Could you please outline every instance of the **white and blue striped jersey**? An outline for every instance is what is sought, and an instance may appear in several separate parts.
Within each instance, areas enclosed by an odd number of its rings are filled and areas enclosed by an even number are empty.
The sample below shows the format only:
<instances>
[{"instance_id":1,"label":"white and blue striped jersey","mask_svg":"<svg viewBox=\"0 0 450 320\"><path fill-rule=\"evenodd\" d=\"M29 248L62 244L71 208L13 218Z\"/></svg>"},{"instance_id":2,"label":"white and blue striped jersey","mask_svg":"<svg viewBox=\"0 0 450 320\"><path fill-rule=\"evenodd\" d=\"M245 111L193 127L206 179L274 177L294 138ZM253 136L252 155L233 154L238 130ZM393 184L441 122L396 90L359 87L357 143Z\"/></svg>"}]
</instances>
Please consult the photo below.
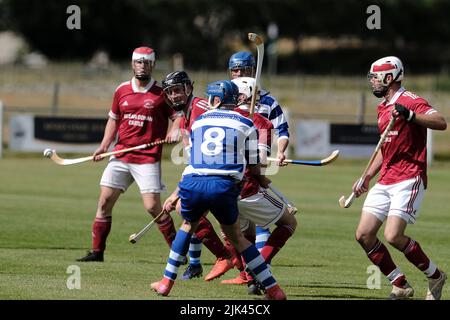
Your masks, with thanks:
<instances>
[{"instance_id":1,"label":"white and blue striped jersey","mask_svg":"<svg viewBox=\"0 0 450 320\"><path fill-rule=\"evenodd\" d=\"M289 128L286 116L284 114L281 107L276 99L271 95L267 91L261 90L261 94L259 102L256 107L256 112L257 112L271 121L275 130L275 133L278 139L289 139L289 133L288 128Z\"/></svg>"},{"instance_id":2,"label":"white and blue striped jersey","mask_svg":"<svg viewBox=\"0 0 450 320\"><path fill-rule=\"evenodd\" d=\"M258 145L258 133L255 126L251 120L232 110L224 110L220 109L206 112L197 118L194 122L191 128L190 141L190 155L189 164L184 170L183 175L207 175L230 176L238 180L242 180L246 164L259 164Z\"/></svg>"}]
</instances>

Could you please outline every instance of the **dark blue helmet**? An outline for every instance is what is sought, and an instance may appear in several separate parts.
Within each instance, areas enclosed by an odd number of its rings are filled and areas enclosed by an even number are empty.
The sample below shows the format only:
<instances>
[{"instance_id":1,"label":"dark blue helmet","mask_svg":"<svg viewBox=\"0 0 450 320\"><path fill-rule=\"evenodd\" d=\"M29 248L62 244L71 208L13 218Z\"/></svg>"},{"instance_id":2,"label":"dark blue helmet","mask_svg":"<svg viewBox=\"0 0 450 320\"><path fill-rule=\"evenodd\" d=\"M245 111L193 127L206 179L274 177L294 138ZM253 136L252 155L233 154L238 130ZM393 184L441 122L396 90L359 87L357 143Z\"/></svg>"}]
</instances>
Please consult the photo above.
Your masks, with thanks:
<instances>
[{"instance_id":1,"label":"dark blue helmet","mask_svg":"<svg viewBox=\"0 0 450 320\"><path fill-rule=\"evenodd\" d=\"M218 97L222 102L217 106L224 105L236 105L238 98L239 94L239 90L236 84L235 84L229 80L219 80L221 81L216 81L208 84L206 88L206 94L211 107L218 107L213 105L214 97Z\"/></svg>"},{"instance_id":2,"label":"dark blue helmet","mask_svg":"<svg viewBox=\"0 0 450 320\"><path fill-rule=\"evenodd\" d=\"M185 71L174 71L176 72L169 73L162 82L162 86L163 90L165 90L173 86L180 84L185 84L192 85L192 83L189 77Z\"/></svg>"},{"instance_id":3,"label":"dark blue helmet","mask_svg":"<svg viewBox=\"0 0 450 320\"><path fill-rule=\"evenodd\" d=\"M241 51L232 55L229 60L229 70L234 69L240 69L250 67L250 68L254 68L256 64L255 59L251 53L246 51Z\"/></svg>"}]
</instances>

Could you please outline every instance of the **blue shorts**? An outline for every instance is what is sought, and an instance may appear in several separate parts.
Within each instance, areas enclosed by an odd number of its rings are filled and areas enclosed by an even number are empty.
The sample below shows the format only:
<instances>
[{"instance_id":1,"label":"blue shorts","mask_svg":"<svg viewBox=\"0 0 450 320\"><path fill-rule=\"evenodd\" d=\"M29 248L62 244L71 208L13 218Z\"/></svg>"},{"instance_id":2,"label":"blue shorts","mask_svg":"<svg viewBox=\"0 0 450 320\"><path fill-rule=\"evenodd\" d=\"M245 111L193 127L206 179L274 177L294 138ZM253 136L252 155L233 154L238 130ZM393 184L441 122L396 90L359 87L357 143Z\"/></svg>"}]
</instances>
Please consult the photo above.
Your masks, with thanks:
<instances>
[{"instance_id":1,"label":"blue shorts","mask_svg":"<svg viewBox=\"0 0 450 320\"><path fill-rule=\"evenodd\" d=\"M235 179L225 176L199 176L185 175L179 185L179 194L181 202L181 215L186 221L195 222L199 220L203 214L209 210L213 214L220 224L229 225L234 224L237 220L239 213L237 205L237 201L240 191Z\"/></svg>"}]
</instances>

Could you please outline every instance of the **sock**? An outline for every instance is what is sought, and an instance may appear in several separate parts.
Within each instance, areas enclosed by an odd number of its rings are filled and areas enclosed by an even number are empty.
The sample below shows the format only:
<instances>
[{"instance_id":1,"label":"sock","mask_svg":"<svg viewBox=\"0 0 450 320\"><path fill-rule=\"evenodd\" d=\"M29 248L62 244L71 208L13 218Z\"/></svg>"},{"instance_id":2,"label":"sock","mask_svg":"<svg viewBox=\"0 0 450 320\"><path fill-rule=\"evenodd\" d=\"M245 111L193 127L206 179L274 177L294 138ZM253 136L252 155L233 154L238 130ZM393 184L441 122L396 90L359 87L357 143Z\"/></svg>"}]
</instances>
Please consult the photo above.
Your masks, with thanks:
<instances>
[{"instance_id":1,"label":"sock","mask_svg":"<svg viewBox=\"0 0 450 320\"><path fill-rule=\"evenodd\" d=\"M224 235L223 234L223 238L225 242L225 246L226 248L232 255L233 262L236 268L240 271L244 271L244 267L241 261L241 256L239 253L231 243L228 238Z\"/></svg>"},{"instance_id":2,"label":"sock","mask_svg":"<svg viewBox=\"0 0 450 320\"><path fill-rule=\"evenodd\" d=\"M202 216L199 221L195 234L198 239L201 240L204 245L218 258L229 258L230 254L225 247L215 231L212 225L208 219Z\"/></svg>"},{"instance_id":3,"label":"sock","mask_svg":"<svg viewBox=\"0 0 450 320\"><path fill-rule=\"evenodd\" d=\"M292 236L295 230L291 226L287 225L283 225L281 226L277 226L272 233L267 241L265 245L260 251L262 255L266 262L270 264L272 259L279 251L285 244L288 239Z\"/></svg>"},{"instance_id":4,"label":"sock","mask_svg":"<svg viewBox=\"0 0 450 320\"><path fill-rule=\"evenodd\" d=\"M99 218L95 217L92 227L92 250L96 252L103 252L106 247L106 241L111 228L112 221L112 217Z\"/></svg>"},{"instance_id":5,"label":"sock","mask_svg":"<svg viewBox=\"0 0 450 320\"><path fill-rule=\"evenodd\" d=\"M256 226L256 234L255 245L258 250L261 251L261 250L264 246L270 235L270 230L268 229L263 229L262 227L258 226Z\"/></svg>"},{"instance_id":6,"label":"sock","mask_svg":"<svg viewBox=\"0 0 450 320\"><path fill-rule=\"evenodd\" d=\"M189 248L190 241L191 235L181 229L179 229L173 241L169 256L166 267L164 273L164 277L174 281L177 277L178 271L180 265L184 260Z\"/></svg>"},{"instance_id":7,"label":"sock","mask_svg":"<svg viewBox=\"0 0 450 320\"><path fill-rule=\"evenodd\" d=\"M393 261L387 249L383 243L378 239L374 246L367 254L369 258L375 265L379 267L381 272L388 277L389 281L394 285L400 287L404 286L406 283L406 277L402 274Z\"/></svg>"},{"instance_id":8,"label":"sock","mask_svg":"<svg viewBox=\"0 0 450 320\"><path fill-rule=\"evenodd\" d=\"M402 250L406 258L420 270L429 278L437 279L441 275L435 264L429 259L422 249L419 243L410 238L406 245L404 249Z\"/></svg>"},{"instance_id":9,"label":"sock","mask_svg":"<svg viewBox=\"0 0 450 320\"><path fill-rule=\"evenodd\" d=\"M197 266L201 264L200 258L202 245L201 246L201 241L193 234L190 241L189 252L189 264Z\"/></svg>"},{"instance_id":10,"label":"sock","mask_svg":"<svg viewBox=\"0 0 450 320\"><path fill-rule=\"evenodd\" d=\"M241 254L244 259L246 263L248 268L252 271L259 282L267 289L271 288L277 284L270 270L267 266L263 258L259 252L253 244L248 247L248 248L241 252Z\"/></svg>"},{"instance_id":11,"label":"sock","mask_svg":"<svg viewBox=\"0 0 450 320\"><path fill-rule=\"evenodd\" d=\"M158 227L169 247L171 247L175 237L176 233L175 227L172 219L170 215L167 215L167 218L163 220L158 221L157 223Z\"/></svg>"}]
</instances>

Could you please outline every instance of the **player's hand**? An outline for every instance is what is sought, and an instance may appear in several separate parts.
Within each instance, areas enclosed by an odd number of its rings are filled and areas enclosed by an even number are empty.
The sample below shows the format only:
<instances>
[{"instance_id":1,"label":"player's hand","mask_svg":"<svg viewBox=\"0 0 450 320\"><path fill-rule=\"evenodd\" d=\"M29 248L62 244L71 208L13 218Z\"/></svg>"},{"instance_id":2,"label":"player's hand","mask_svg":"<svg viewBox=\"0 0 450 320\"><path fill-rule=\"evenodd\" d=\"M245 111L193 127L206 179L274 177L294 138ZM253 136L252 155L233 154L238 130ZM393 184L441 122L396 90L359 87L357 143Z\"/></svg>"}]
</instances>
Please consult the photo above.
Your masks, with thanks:
<instances>
[{"instance_id":1,"label":"player's hand","mask_svg":"<svg viewBox=\"0 0 450 320\"><path fill-rule=\"evenodd\" d=\"M409 122L413 121L416 115L413 111L398 103L396 103L394 109L392 110L392 114L395 118L400 116L402 118Z\"/></svg>"},{"instance_id":2,"label":"player's hand","mask_svg":"<svg viewBox=\"0 0 450 320\"><path fill-rule=\"evenodd\" d=\"M278 166L286 166L289 164L283 161L287 158L286 157L285 154L282 152L278 152L277 156L278 162L277 161Z\"/></svg>"},{"instance_id":3,"label":"player's hand","mask_svg":"<svg viewBox=\"0 0 450 320\"><path fill-rule=\"evenodd\" d=\"M354 192L356 197L358 197L368 191L370 179L366 176L366 177L359 179L355 182L352 188L353 192Z\"/></svg>"},{"instance_id":4,"label":"player's hand","mask_svg":"<svg viewBox=\"0 0 450 320\"><path fill-rule=\"evenodd\" d=\"M173 143L179 141L181 138L181 131L177 128L178 129L171 130L167 135L165 139L168 143Z\"/></svg>"},{"instance_id":5,"label":"player's hand","mask_svg":"<svg viewBox=\"0 0 450 320\"><path fill-rule=\"evenodd\" d=\"M100 146L93 154L92 156L94 157L93 160L95 162L97 162L102 160L105 158L98 156L101 154L107 152L107 148Z\"/></svg>"},{"instance_id":6,"label":"player's hand","mask_svg":"<svg viewBox=\"0 0 450 320\"><path fill-rule=\"evenodd\" d=\"M163 210L164 208L165 212L169 213L174 210L175 210L177 201L178 201L178 196L176 195L171 195L170 197L166 199L163 205Z\"/></svg>"}]
</instances>

